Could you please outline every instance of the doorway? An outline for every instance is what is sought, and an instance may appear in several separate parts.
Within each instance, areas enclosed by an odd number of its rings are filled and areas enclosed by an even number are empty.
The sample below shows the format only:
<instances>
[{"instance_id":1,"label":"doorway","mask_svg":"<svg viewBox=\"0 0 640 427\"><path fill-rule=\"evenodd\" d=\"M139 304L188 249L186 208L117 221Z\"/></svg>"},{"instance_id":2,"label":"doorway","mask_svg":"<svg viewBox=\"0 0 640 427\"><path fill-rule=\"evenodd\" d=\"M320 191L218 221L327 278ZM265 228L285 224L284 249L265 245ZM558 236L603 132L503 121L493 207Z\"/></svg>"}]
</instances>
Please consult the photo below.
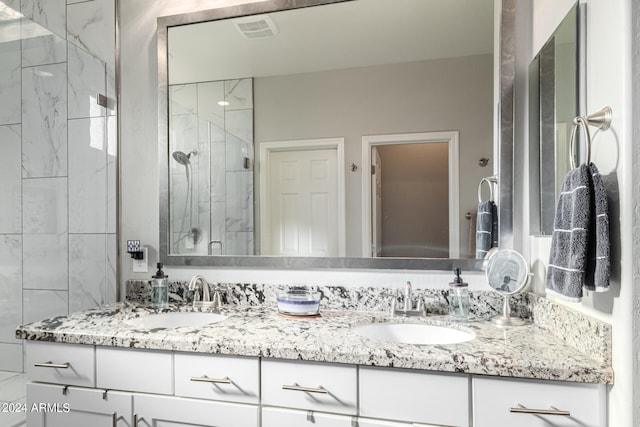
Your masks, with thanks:
<instances>
[{"instance_id":1,"label":"doorway","mask_svg":"<svg viewBox=\"0 0 640 427\"><path fill-rule=\"evenodd\" d=\"M362 138L363 165L371 165L371 174L364 173L362 180L363 238L363 257L459 258L459 233L458 225L459 203L458 131L366 136Z\"/></svg>"}]
</instances>

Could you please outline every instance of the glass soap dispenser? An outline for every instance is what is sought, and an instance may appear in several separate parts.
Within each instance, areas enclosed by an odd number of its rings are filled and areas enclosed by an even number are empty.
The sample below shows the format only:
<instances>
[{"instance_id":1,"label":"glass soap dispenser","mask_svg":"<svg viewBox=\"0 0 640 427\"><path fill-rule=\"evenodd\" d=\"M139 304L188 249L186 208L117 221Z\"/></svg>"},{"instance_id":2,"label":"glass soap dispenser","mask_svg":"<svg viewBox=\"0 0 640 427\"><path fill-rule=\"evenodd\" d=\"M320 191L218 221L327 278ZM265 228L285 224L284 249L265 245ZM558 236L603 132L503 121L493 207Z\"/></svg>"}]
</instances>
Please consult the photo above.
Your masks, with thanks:
<instances>
[{"instance_id":1,"label":"glass soap dispenser","mask_svg":"<svg viewBox=\"0 0 640 427\"><path fill-rule=\"evenodd\" d=\"M151 305L156 308L163 308L168 306L168 276L164 274L162 269L163 265L162 263L157 263L157 267L158 269L155 275L152 276L152 282Z\"/></svg>"},{"instance_id":2,"label":"glass soap dispenser","mask_svg":"<svg viewBox=\"0 0 640 427\"><path fill-rule=\"evenodd\" d=\"M449 316L457 320L468 320L470 309L470 301L469 297L468 284L462 281L460 268L455 268L454 271L455 276L452 282L449 283Z\"/></svg>"}]
</instances>

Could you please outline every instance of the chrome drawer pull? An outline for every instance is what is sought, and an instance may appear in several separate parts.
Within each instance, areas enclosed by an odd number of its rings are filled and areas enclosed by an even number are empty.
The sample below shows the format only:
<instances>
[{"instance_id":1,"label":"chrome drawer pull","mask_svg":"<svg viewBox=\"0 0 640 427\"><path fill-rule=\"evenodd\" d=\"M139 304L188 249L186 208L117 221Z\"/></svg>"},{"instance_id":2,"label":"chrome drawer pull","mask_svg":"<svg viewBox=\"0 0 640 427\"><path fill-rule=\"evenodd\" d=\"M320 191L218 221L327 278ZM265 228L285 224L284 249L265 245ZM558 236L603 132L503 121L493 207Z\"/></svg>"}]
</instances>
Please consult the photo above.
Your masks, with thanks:
<instances>
[{"instance_id":1,"label":"chrome drawer pull","mask_svg":"<svg viewBox=\"0 0 640 427\"><path fill-rule=\"evenodd\" d=\"M68 363L58 364L53 363L50 361L43 363L34 363L34 366L37 367L56 368L61 369L65 369L69 368L70 364L67 362Z\"/></svg>"},{"instance_id":2,"label":"chrome drawer pull","mask_svg":"<svg viewBox=\"0 0 640 427\"><path fill-rule=\"evenodd\" d=\"M113 412L112 415L112 427L117 427L117 423L118 417L116 412Z\"/></svg>"},{"instance_id":3,"label":"chrome drawer pull","mask_svg":"<svg viewBox=\"0 0 640 427\"><path fill-rule=\"evenodd\" d=\"M328 394L328 391L321 386L314 388L304 387L296 385L282 385L282 389L285 390L299 391L303 392L314 393Z\"/></svg>"},{"instance_id":4,"label":"chrome drawer pull","mask_svg":"<svg viewBox=\"0 0 640 427\"><path fill-rule=\"evenodd\" d=\"M571 416L570 411L559 410L551 405L550 409L544 410L546 409L533 409L527 408L520 404L518 404L518 407L514 407L510 408L510 413L522 413L540 415L568 416Z\"/></svg>"},{"instance_id":5,"label":"chrome drawer pull","mask_svg":"<svg viewBox=\"0 0 640 427\"><path fill-rule=\"evenodd\" d=\"M233 382L227 377L226 377L219 379L213 378L209 378L205 376L201 377L194 377L190 378L190 381L198 382L217 383L226 384L230 384Z\"/></svg>"}]
</instances>

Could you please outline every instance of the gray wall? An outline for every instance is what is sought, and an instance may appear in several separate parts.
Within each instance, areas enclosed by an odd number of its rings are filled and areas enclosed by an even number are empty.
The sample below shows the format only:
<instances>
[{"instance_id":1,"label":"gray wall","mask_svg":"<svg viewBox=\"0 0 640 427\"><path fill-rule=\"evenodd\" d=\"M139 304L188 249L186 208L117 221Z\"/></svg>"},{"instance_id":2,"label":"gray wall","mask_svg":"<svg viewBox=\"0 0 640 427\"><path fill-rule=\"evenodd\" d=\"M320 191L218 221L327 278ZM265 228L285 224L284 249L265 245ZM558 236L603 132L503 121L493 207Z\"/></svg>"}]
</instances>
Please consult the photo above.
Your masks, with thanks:
<instances>
[{"instance_id":1,"label":"gray wall","mask_svg":"<svg viewBox=\"0 0 640 427\"><path fill-rule=\"evenodd\" d=\"M463 254L468 246L468 223L463 214L477 209L477 188L481 177L491 175L492 165L483 168L478 165L478 158L492 156L492 55L480 55L400 64L255 79L255 143L301 139L345 137L345 163L360 165L356 172L346 171L346 202L347 256L358 256L362 253L361 220L362 216L361 199L361 173L368 170L367 165L361 165L362 136L368 135L455 130L460 131L459 149L460 191L458 198L461 213L456 225L460 230L460 247Z\"/></svg>"}]
</instances>

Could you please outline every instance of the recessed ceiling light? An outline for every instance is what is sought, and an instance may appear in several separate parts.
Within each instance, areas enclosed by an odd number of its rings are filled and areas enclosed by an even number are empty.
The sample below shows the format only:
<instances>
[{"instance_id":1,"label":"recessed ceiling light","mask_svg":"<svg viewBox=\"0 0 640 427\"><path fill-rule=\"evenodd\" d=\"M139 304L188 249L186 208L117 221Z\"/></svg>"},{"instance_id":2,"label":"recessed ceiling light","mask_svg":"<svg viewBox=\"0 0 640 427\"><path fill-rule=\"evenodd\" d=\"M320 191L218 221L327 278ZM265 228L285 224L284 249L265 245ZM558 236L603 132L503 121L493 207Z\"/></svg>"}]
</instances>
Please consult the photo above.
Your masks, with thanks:
<instances>
[{"instance_id":1,"label":"recessed ceiling light","mask_svg":"<svg viewBox=\"0 0 640 427\"><path fill-rule=\"evenodd\" d=\"M220 106L226 106L230 105L230 103L226 101L220 101L216 103Z\"/></svg>"}]
</instances>

